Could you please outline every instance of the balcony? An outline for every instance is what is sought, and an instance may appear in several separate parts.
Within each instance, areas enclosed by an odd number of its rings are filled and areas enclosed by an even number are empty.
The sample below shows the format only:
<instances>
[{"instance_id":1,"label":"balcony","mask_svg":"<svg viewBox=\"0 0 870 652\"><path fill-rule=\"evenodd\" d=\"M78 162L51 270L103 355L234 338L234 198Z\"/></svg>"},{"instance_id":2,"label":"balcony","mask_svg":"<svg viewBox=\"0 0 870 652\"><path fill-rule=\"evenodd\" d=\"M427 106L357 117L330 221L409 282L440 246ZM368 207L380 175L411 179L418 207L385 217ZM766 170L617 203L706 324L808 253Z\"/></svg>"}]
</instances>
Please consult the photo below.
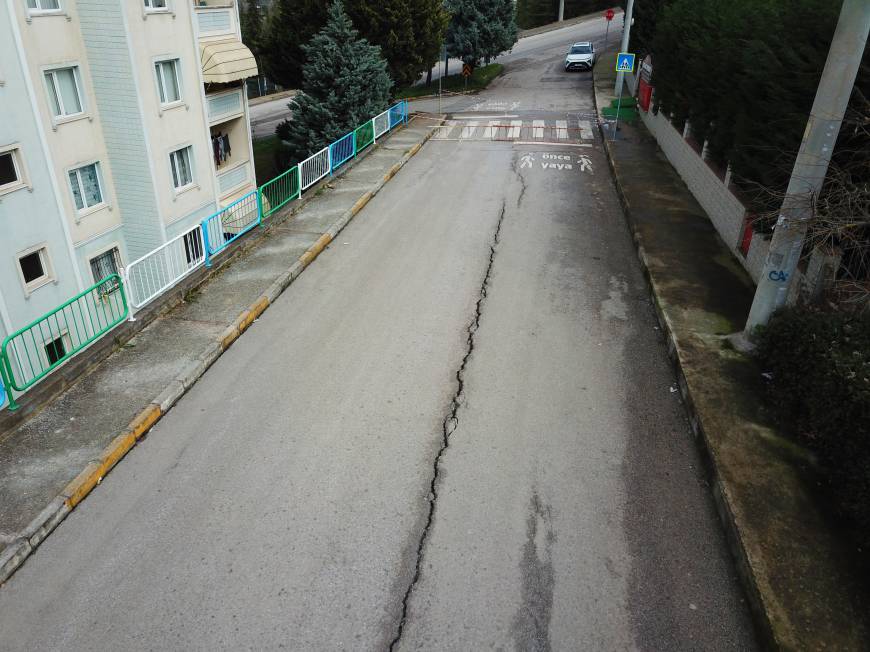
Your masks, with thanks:
<instances>
[{"instance_id":1,"label":"balcony","mask_svg":"<svg viewBox=\"0 0 870 652\"><path fill-rule=\"evenodd\" d=\"M244 112L242 89L235 89L230 91L219 93L206 95L208 118L210 126L214 125L242 116Z\"/></svg>"},{"instance_id":2,"label":"balcony","mask_svg":"<svg viewBox=\"0 0 870 652\"><path fill-rule=\"evenodd\" d=\"M195 19L199 38L206 39L216 37L226 38L228 36L237 36L237 13L234 3L226 0L194 0Z\"/></svg>"}]
</instances>

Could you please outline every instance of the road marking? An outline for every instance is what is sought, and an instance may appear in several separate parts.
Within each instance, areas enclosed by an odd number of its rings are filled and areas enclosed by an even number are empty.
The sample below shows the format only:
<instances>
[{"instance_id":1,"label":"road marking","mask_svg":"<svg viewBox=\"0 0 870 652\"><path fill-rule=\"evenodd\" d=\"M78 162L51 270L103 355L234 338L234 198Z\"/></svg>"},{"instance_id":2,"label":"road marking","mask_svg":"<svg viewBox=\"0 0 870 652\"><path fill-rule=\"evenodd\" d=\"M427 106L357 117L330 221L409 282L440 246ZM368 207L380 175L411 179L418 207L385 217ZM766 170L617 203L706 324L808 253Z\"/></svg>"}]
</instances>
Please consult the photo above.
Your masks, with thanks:
<instances>
[{"instance_id":1,"label":"road marking","mask_svg":"<svg viewBox=\"0 0 870 652\"><path fill-rule=\"evenodd\" d=\"M568 132L567 121L559 120L556 123L556 139L568 139Z\"/></svg>"},{"instance_id":2,"label":"road marking","mask_svg":"<svg viewBox=\"0 0 870 652\"><path fill-rule=\"evenodd\" d=\"M476 121L469 121L463 128L461 132L460 138L466 139L467 138L471 138L479 123Z\"/></svg>"},{"instance_id":3,"label":"road marking","mask_svg":"<svg viewBox=\"0 0 870 652\"><path fill-rule=\"evenodd\" d=\"M496 127L500 124L499 121L490 121L487 127L484 128L482 138L487 139L492 139L496 130L494 127Z\"/></svg>"},{"instance_id":4,"label":"road marking","mask_svg":"<svg viewBox=\"0 0 870 652\"><path fill-rule=\"evenodd\" d=\"M579 121L580 136L582 140L594 140L594 137L592 129L591 122L586 120Z\"/></svg>"},{"instance_id":5,"label":"road marking","mask_svg":"<svg viewBox=\"0 0 870 652\"><path fill-rule=\"evenodd\" d=\"M523 122L519 120L515 120L511 122L511 127L509 131L508 138L511 139L516 139L520 138Z\"/></svg>"},{"instance_id":6,"label":"road marking","mask_svg":"<svg viewBox=\"0 0 870 652\"><path fill-rule=\"evenodd\" d=\"M533 120L533 139L542 139L544 136L544 132L545 120Z\"/></svg>"},{"instance_id":7,"label":"road marking","mask_svg":"<svg viewBox=\"0 0 870 652\"><path fill-rule=\"evenodd\" d=\"M457 124L457 120L449 120L444 124L437 127L438 131L434 138L443 140L449 137L453 129Z\"/></svg>"},{"instance_id":8,"label":"road marking","mask_svg":"<svg viewBox=\"0 0 870 652\"><path fill-rule=\"evenodd\" d=\"M593 144L579 143L573 143L545 141L514 141L513 145L542 146L574 147L581 148L592 148Z\"/></svg>"},{"instance_id":9,"label":"road marking","mask_svg":"<svg viewBox=\"0 0 870 652\"><path fill-rule=\"evenodd\" d=\"M454 118L458 120L478 120L484 118L517 118L520 116L517 114L500 114L486 115L476 114L474 115L455 115Z\"/></svg>"}]
</instances>

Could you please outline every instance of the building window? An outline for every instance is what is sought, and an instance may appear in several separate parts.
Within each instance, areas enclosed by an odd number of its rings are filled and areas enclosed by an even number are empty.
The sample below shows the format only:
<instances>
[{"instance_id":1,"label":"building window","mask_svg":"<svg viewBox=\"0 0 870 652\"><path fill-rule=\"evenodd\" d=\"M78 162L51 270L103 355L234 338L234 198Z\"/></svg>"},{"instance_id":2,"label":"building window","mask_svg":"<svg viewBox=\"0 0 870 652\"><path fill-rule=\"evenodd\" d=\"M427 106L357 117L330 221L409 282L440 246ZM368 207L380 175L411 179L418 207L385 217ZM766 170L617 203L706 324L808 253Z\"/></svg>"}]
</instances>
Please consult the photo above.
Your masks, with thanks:
<instances>
[{"instance_id":1,"label":"building window","mask_svg":"<svg viewBox=\"0 0 870 652\"><path fill-rule=\"evenodd\" d=\"M18 264L25 290L27 294L52 280L52 273L49 256L47 250L44 245L21 253L18 257Z\"/></svg>"},{"instance_id":2,"label":"building window","mask_svg":"<svg viewBox=\"0 0 870 652\"><path fill-rule=\"evenodd\" d=\"M70 67L53 69L45 72L45 78L50 102L54 116L60 118L77 115L83 112L83 106L81 98L78 67Z\"/></svg>"},{"instance_id":3,"label":"building window","mask_svg":"<svg viewBox=\"0 0 870 652\"><path fill-rule=\"evenodd\" d=\"M177 102L181 100L181 94L179 78L179 59L171 59L155 62L155 68L158 88L161 104L165 105Z\"/></svg>"},{"instance_id":4,"label":"building window","mask_svg":"<svg viewBox=\"0 0 870 652\"><path fill-rule=\"evenodd\" d=\"M147 10L162 10L167 8L166 0L144 0L144 5Z\"/></svg>"},{"instance_id":5,"label":"building window","mask_svg":"<svg viewBox=\"0 0 870 652\"><path fill-rule=\"evenodd\" d=\"M66 347L62 335L45 344L45 350L49 366L55 365L65 357L67 353Z\"/></svg>"},{"instance_id":6,"label":"building window","mask_svg":"<svg viewBox=\"0 0 870 652\"><path fill-rule=\"evenodd\" d=\"M89 260L94 283L98 283L110 276L119 274L120 264L120 253L117 246ZM119 283L117 279L113 280L103 285L100 289L101 292L111 292L118 288Z\"/></svg>"},{"instance_id":7,"label":"building window","mask_svg":"<svg viewBox=\"0 0 870 652\"><path fill-rule=\"evenodd\" d=\"M0 152L0 192L11 189L22 184L17 157L17 150L12 150Z\"/></svg>"},{"instance_id":8,"label":"building window","mask_svg":"<svg viewBox=\"0 0 870 652\"><path fill-rule=\"evenodd\" d=\"M76 209L80 212L99 206L104 202L100 179L98 162L69 171L69 179Z\"/></svg>"},{"instance_id":9,"label":"building window","mask_svg":"<svg viewBox=\"0 0 870 652\"><path fill-rule=\"evenodd\" d=\"M192 147L188 146L175 151L170 154L170 161L172 170L173 184L177 191L193 184L191 157Z\"/></svg>"},{"instance_id":10,"label":"building window","mask_svg":"<svg viewBox=\"0 0 870 652\"><path fill-rule=\"evenodd\" d=\"M27 7L32 11L56 11L60 9L60 0L27 0Z\"/></svg>"}]
</instances>

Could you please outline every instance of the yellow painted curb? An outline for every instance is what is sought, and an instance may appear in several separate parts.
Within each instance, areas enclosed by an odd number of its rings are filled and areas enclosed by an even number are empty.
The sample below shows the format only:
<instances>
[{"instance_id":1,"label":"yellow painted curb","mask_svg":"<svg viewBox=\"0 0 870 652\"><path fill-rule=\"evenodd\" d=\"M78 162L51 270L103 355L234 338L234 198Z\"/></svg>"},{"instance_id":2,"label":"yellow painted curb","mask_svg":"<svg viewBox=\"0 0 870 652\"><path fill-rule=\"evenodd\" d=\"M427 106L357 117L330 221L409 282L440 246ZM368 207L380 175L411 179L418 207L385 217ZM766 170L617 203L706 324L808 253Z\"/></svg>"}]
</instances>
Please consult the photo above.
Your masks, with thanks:
<instances>
[{"instance_id":1,"label":"yellow painted curb","mask_svg":"<svg viewBox=\"0 0 870 652\"><path fill-rule=\"evenodd\" d=\"M161 408L158 405L150 404L138 414L129 425L127 430L131 432L136 440L140 439L160 418L162 414Z\"/></svg>"},{"instance_id":2,"label":"yellow painted curb","mask_svg":"<svg viewBox=\"0 0 870 652\"><path fill-rule=\"evenodd\" d=\"M83 500L98 483L101 478L100 469L100 465L94 462L90 462L78 476L69 483L62 493L65 498L66 505L71 509Z\"/></svg>"},{"instance_id":3,"label":"yellow painted curb","mask_svg":"<svg viewBox=\"0 0 870 652\"><path fill-rule=\"evenodd\" d=\"M269 306L270 302L268 298L263 296L249 308L250 316L251 321L258 318Z\"/></svg>"},{"instance_id":4,"label":"yellow painted curb","mask_svg":"<svg viewBox=\"0 0 870 652\"><path fill-rule=\"evenodd\" d=\"M223 351L227 350L230 346L240 335L238 324L247 315L248 311L246 310L239 316L233 326L231 331L221 339L220 344Z\"/></svg>"},{"instance_id":5,"label":"yellow painted curb","mask_svg":"<svg viewBox=\"0 0 870 652\"><path fill-rule=\"evenodd\" d=\"M99 476L105 476L114 466L136 443L137 437L131 432L125 432L115 438L104 450L100 458L99 467Z\"/></svg>"},{"instance_id":6,"label":"yellow painted curb","mask_svg":"<svg viewBox=\"0 0 870 652\"><path fill-rule=\"evenodd\" d=\"M358 199L351 209L351 214L354 216L361 211L364 206L369 202L373 195L372 195L371 191L368 191Z\"/></svg>"},{"instance_id":7,"label":"yellow painted curb","mask_svg":"<svg viewBox=\"0 0 870 652\"><path fill-rule=\"evenodd\" d=\"M409 151L409 156L413 156L421 149L422 145L421 143L416 143Z\"/></svg>"}]
</instances>

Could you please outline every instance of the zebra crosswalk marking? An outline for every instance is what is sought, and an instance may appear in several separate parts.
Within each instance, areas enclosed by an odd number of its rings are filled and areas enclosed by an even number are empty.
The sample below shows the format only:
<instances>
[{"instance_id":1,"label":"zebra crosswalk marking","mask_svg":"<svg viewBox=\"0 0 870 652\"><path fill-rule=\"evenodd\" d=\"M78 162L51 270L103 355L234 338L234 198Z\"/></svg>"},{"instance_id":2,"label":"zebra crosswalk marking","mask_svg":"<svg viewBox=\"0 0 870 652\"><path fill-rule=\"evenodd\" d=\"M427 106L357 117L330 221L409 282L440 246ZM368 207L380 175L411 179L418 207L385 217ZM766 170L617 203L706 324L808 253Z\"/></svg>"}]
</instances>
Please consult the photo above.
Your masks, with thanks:
<instances>
[{"instance_id":1,"label":"zebra crosswalk marking","mask_svg":"<svg viewBox=\"0 0 870 652\"><path fill-rule=\"evenodd\" d=\"M543 120L533 120L533 139L543 139L544 135L545 121Z\"/></svg>"},{"instance_id":2,"label":"zebra crosswalk marking","mask_svg":"<svg viewBox=\"0 0 870 652\"><path fill-rule=\"evenodd\" d=\"M580 131L580 138L583 140L593 140L594 138L591 123L589 120L582 120L578 123Z\"/></svg>"},{"instance_id":3,"label":"zebra crosswalk marking","mask_svg":"<svg viewBox=\"0 0 870 652\"><path fill-rule=\"evenodd\" d=\"M568 125L567 121L561 120L556 121L556 138L561 140L568 139Z\"/></svg>"},{"instance_id":4,"label":"zebra crosswalk marking","mask_svg":"<svg viewBox=\"0 0 870 652\"><path fill-rule=\"evenodd\" d=\"M464 139L471 138L479 123L476 121L467 121L460 134L460 138Z\"/></svg>"},{"instance_id":5,"label":"zebra crosswalk marking","mask_svg":"<svg viewBox=\"0 0 870 652\"><path fill-rule=\"evenodd\" d=\"M511 127L508 136L509 139L516 139L520 137L523 122L519 120L512 120L511 123Z\"/></svg>"}]
</instances>

